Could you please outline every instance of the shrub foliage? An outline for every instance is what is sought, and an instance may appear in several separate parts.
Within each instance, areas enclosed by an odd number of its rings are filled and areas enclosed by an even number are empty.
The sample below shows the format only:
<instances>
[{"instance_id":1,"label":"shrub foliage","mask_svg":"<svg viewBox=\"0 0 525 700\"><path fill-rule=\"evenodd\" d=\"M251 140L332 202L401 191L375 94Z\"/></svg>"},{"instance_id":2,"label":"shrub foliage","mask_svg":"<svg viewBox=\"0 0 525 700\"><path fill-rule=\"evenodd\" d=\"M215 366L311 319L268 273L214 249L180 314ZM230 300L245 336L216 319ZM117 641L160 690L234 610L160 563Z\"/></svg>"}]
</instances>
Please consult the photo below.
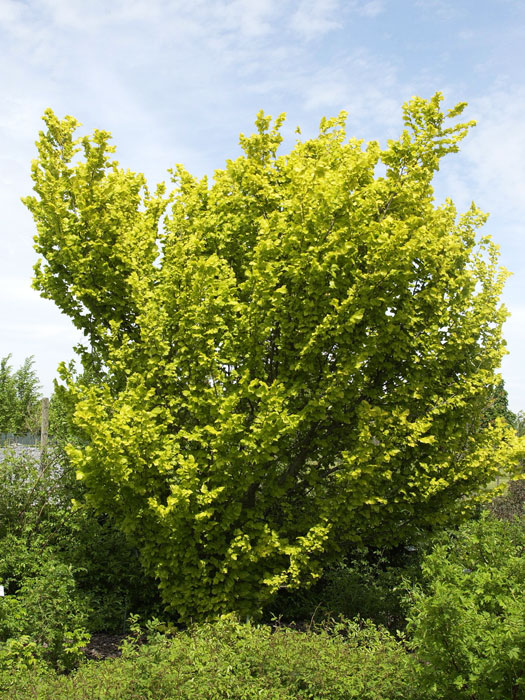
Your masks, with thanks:
<instances>
[{"instance_id":1,"label":"shrub foliage","mask_svg":"<svg viewBox=\"0 0 525 700\"><path fill-rule=\"evenodd\" d=\"M71 382L76 422L87 444L68 452L96 507L112 514L138 545L144 565L159 581L164 601L184 619L208 617L232 610L253 614L281 587L296 587L318 576L325 559L337 554L343 540L393 546L415 530L432 528L467 510L483 486L507 466L512 431L496 420L483 428L482 415L496 383L495 373L504 350L500 327L507 314L498 301L506 273L497 267L497 249L488 236L476 240L476 230L487 218L475 206L459 217L451 200L435 207L431 180L443 156L456 152L471 123L454 123L464 103L443 114L439 94L428 100L415 98L403 108L405 131L385 148L345 136L345 115L322 121L318 137L298 142L288 155L277 155L283 116L274 121L260 112L255 135L240 138L244 154L215 173L214 183L192 177L181 165L172 170L175 189L166 196L164 184L151 194L142 175L121 169L113 159L107 131L75 139L76 119L47 113L32 171L36 195L25 200L37 224L36 249L43 258L36 267L36 287L85 331L90 348L80 349L86 359L96 357L105 378L96 385Z\"/></svg>"},{"instance_id":2,"label":"shrub foliage","mask_svg":"<svg viewBox=\"0 0 525 700\"><path fill-rule=\"evenodd\" d=\"M525 520L499 521L485 517L478 522L470 522L457 532L448 532L423 563L424 586L414 590L408 628L412 635L414 651L421 663L418 683L434 691L436 697L448 700L507 700L525 698L525 600L523 587L525 578Z\"/></svg>"}]
</instances>

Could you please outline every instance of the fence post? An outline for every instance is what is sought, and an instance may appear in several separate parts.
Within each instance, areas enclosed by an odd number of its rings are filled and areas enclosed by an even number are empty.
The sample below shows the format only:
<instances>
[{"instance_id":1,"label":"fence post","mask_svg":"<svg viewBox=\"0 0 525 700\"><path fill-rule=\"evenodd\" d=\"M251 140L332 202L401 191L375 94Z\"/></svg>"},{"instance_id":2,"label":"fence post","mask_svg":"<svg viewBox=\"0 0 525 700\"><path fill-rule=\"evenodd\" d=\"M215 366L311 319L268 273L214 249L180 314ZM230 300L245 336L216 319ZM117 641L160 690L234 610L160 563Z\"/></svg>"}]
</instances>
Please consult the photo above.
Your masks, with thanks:
<instances>
[{"instance_id":1,"label":"fence post","mask_svg":"<svg viewBox=\"0 0 525 700\"><path fill-rule=\"evenodd\" d=\"M45 450L48 441L49 419L49 398L42 398L41 423L41 449Z\"/></svg>"}]
</instances>

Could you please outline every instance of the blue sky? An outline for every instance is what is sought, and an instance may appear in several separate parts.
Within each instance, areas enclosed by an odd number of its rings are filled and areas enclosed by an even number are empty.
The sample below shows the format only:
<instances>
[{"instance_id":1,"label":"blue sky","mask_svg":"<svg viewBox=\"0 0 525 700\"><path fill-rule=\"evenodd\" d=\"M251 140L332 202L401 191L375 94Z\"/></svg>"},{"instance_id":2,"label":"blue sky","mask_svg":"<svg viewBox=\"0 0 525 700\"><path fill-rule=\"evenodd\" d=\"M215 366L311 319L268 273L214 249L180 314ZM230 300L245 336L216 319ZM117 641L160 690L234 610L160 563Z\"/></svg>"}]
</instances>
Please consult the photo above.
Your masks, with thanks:
<instances>
[{"instance_id":1,"label":"blue sky","mask_svg":"<svg viewBox=\"0 0 525 700\"><path fill-rule=\"evenodd\" d=\"M501 367L513 410L525 409L525 284L525 237L522 230L525 219L525 80L525 3L518 0L153 0L0 0L0 71L2 87L0 117L0 242L3 265L0 280L0 358L12 352L15 367L32 353L46 393L50 394L57 364L72 357L71 347L80 338L70 322L29 287L36 255L32 249L33 221L19 200L31 190L29 169L44 108L51 107L58 115L73 114L88 132L96 127L112 131L121 165L146 173L150 183L166 179L166 169L180 162L196 175L209 174L239 153L238 134L250 132L258 109L274 115L286 111L285 143L292 144L295 127L300 124L304 137L315 133L321 117L348 110L350 135L384 142L401 130L401 104L413 95L428 97L438 90L444 93L448 107L463 99L470 104L466 115L479 121L459 154L445 160L436 182L436 199L450 196L462 210L473 200L492 215L485 229L501 247L501 263L514 273L506 285L504 300L512 315L505 327L509 353Z\"/></svg>"}]
</instances>

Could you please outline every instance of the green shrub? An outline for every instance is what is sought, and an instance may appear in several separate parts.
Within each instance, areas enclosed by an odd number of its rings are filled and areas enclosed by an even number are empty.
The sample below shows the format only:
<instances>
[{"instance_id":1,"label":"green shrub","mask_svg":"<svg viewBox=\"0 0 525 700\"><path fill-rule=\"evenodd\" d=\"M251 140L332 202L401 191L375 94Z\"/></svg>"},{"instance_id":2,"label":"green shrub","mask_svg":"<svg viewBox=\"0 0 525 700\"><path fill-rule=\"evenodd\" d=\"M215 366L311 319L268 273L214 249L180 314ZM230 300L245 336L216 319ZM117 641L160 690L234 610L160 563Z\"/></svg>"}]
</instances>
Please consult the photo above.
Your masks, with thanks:
<instances>
[{"instance_id":1,"label":"green shrub","mask_svg":"<svg viewBox=\"0 0 525 700\"><path fill-rule=\"evenodd\" d=\"M365 549L353 552L345 561L327 568L319 581L309 589L296 591L281 591L265 611L265 620L276 618L286 622L294 621L305 623L341 617L352 619L358 617L371 620L377 625L381 625L392 631L405 628L405 608L404 599L406 591L405 579L416 582L420 569L421 549L404 547L392 552L369 551Z\"/></svg>"},{"instance_id":2,"label":"green shrub","mask_svg":"<svg viewBox=\"0 0 525 700\"><path fill-rule=\"evenodd\" d=\"M2 583L7 593L14 594L21 586L25 578L37 575L40 567L46 561L50 554L49 551L40 548L33 543L28 542L26 538L10 534L0 540L0 583Z\"/></svg>"},{"instance_id":3,"label":"green shrub","mask_svg":"<svg viewBox=\"0 0 525 700\"><path fill-rule=\"evenodd\" d=\"M368 624L346 622L329 629L319 629L306 633L287 628L258 627L229 620L222 620L215 624L205 624L174 636L154 635L145 646L128 645L122 659L84 665L68 677L34 676L22 675L17 686L7 697L11 700L24 700L37 697L41 700L79 700L84 697L102 700L168 699L207 700L226 698L269 700L357 699L362 700L422 700L424 696L415 692L412 686L412 660L401 644L385 631Z\"/></svg>"},{"instance_id":4,"label":"green shrub","mask_svg":"<svg viewBox=\"0 0 525 700\"><path fill-rule=\"evenodd\" d=\"M107 515L97 515L91 508L84 506L73 513L68 523L68 534L60 539L55 546L61 559L73 567L78 590L91 600L91 612L89 618L89 628L91 632L124 632L127 618L131 612L139 613L142 617L160 614L161 606L157 583L144 573L136 550L121 531L117 529Z\"/></svg>"},{"instance_id":5,"label":"green shrub","mask_svg":"<svg viewBox=\"0 0 525 700\"><path fill-rule=\"evenodd\" d=\"M297 142L289 154L277 156L284 115L273 120L259 111L255 134L239 138L244 154L215 171L213 182L193 177L180 165L172 173L173 189L148 190L144 176L117 167L108 131L78 137L73 116L60 120L48 109L32 166L35 195L24 199L37 224L35 286L85 331L90 347L78 347L82 360L97 357L107 373L96 383L78 380L62 368L74 405L74 422L87 444L67 450L96 507L112 514L136 542L146 569L157 579L165 602L181 620L206 619L232 610L255 616L282 586L297 588L316 578L327 558L339 553L342 542L369 541L378 546L395 546L417 531L460 520L486 494L480 489L518 461L518 439L502 418L482 428L483 414L499 380L494 374L505 351L500 329L506 315L498 300L507 273L497 265L497 246L475 232L487 217L473 206L460 217L451 201L435 208L432 181L441 157L456 150L472 123L448 123L463 111L465 102L444 113L439 92L429 100L415 97L403 107L404 131L385 148L346 137L345 114L321 122L318 137Z\"/></svg>"},{"instance_id":6,"label":"green shrub","mask_svg":"<svg viewBox=\"0 0 525 700\"><path fill-rule=\"evenodd\" d=\"M25 530L36 530L46 515L46 511L51 505L55 511L63 505L57 497L58 491L56 484L59 477L51 460L41 464L39 459L35 457L34 452L26 451L18 453L9 448L3 448L0 463L0 540L8 534L20 534Z\"/></svg>"},{"instance_id":7,"label":"green shrub","mask_svg":"<svg viewBox=\"0 0 525 700\"><path fill-rule=\"evenodd\" d=\"M86 603L78 594L71 569L60 562L48 559L41 565L39 574L26 576L17 592L0 599L0 667L8 668L13 664L22 663L32 666L40 659L58 670L71 670L82 657L82 649L90 638L86 628L88 610Z\"/></svg>"},{"instance_id":8,"label":"green shrub","mask_svg":"<svg viewBox=\"0 0 525 700\"><path fill-rule=\"evenodd\" d=\"M115 526L107 515L96 514L93 509L83 504L84 488L77 480L64 453L59 449L48 452L44 460L40 460L28 453L17 454L8 450L0 464L0 580L14 593L22 586L26 577L36 576L43 560L55 560L71 568L79 595L91 601L88 623L90 631L124 631L125 622L131 610L146 615L158 614L159 595L156 583L144 575L135 549Z\"/></svg>"},{"instance_id":9,"label":"green shrub","mask_svg":"<svg viewBox=\"0 0 525 700\"><path fill-rule=\"evenodd\" d=\"M450 700L516 700L525 698L525 599L524 592L525 570L525 520L499 521L486 517L463 526L457 533L447 533L423 563L424 586L413 589L408 629L413 635L413 648L420 662L419 671L420 682L435 693L435 697Z\"/></svg>"}]
</instances>

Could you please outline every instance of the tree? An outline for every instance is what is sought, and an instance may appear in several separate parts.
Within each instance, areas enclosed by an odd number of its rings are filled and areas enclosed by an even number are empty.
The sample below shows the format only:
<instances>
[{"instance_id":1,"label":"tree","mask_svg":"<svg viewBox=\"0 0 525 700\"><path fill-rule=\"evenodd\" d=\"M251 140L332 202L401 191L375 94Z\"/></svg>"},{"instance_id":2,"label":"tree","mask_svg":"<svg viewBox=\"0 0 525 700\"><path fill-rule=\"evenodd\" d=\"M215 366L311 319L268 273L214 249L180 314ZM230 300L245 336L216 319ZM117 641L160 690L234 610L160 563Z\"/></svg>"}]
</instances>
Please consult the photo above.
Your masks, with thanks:
<instances>
[{"instance_id":1,"label":"tree","mask_svg":"<svg viewBox=\"0 0 525 700\"><path fill-rule=\"evenodd\" d=\"M70 382L76 421L87 444L68 450L93 503L113 516L139 547L145 568L156 576L165 601L182 619L212 616L231 609L252 614L281 587L301 586L319 575L324 562L349 541L390 546L461 515L480 497L480 489L509 465L516 435L500 420L482 428L482 413L497 381L495 373L505 349L500 330L507 313L498 301L507 272L497 267L497 249L488 236L476 240L476 230L487 217L473 206L459 217L451 200L435 207L431 181L443 155L454 152L472 124L449 122L463 111L464 103L443 114L438 93L430 100L415 98L404 107L405 131L386 147L345 137L345 114L322 120L318 137L298 142L288 155L277 155L282 121L258 113L255 135L239 137L244 154L215 173L213 184L193 177L179 164L171 173L175 188L168 196L164 184L151 194L142 175L118 168L106 131L75 139L76 119L60 120L48 109L32 169L36 196L24 199L37 224L36 249L43 258L36 267L35 285L84 331L89 344L78 349L84 358L98 357L105 378L95 385ZM375 175L379 162L387 168L384 176Z\"/></svg>"},{"instance_id":2,"label":"tree","mask_svg":"<svg viewBox=\"0 0 525 700\"><path fill-rule=\"evenodd\" d=\"M13 427L13 415L15 411L16 397L16 391L11 366L9 365L10 355L0 359L0 432L11 432Z\"/></svg>"},{"instance_id":3,"label":"tree","mask_svg":"<svg viewBox=\"0 0 525 700\"><path fill-rule=\"evenodd\" d=\"M10 354L0 360L0 431L18 434L28 432L37 432L40 425L40 403L41 397L39 380L33 367L34 361L32 356L25 359L21 367L13 373L9 364Z\"/></svg>"},{"instance_id":4,"label":"tree","mask_svg":"<svg viewBox=\"0 0 525 700\"><path fill-rule=\"evenodd\" d=\"M482 426L492 422L497 418L502 418L512 426L516 425L517 416L508 408L508 395L503 378L500 378L494 385L492 393L489 397L485 410Z\"/></svg>"},{"instance_id":5,"label":"tree","mask_svg":"<svg viewBox=\"0 0 525 700\"><path fill-rule=\"evenodd\" d=\"M515 414L514 420L513 424L517 432L518 436L522 436L525 435L525 411L520 410L517 414Z\"/></svg>"},{"instance_id":6,"label":"tree","mask_svg":"<svg viewBox=\"0 0 525 700\"><path fill-rule=\"evenodd\" d=\"M34 368L34 358L32 356L25 359L22 365L14 374L14 380L16 392L16 401L17 411L15 420L16 432L23 432L27 431L35 433L40 429L41 417L41 386L38 377Z\"/></svg>"},{"instance_id":7,"label":"tree","mask_svg":"<svg viewBox=\"0 0 525 700\"><path fill-rule=\"evenodd\" d=\"M54 379L54 390L49 402L49 431L53 438L54 453L59 455L60 460L69 461L65 451L66 445L79 442L79 435L74 423L73 416L75 407L73 397L65 385ZM100 370L93 371L88 361L90 357L86 356L84 370L79 376L74 361L69 362L65 370L70 381L81 383L84 387L100 380Z\"/></svg>"}]
</instances>

